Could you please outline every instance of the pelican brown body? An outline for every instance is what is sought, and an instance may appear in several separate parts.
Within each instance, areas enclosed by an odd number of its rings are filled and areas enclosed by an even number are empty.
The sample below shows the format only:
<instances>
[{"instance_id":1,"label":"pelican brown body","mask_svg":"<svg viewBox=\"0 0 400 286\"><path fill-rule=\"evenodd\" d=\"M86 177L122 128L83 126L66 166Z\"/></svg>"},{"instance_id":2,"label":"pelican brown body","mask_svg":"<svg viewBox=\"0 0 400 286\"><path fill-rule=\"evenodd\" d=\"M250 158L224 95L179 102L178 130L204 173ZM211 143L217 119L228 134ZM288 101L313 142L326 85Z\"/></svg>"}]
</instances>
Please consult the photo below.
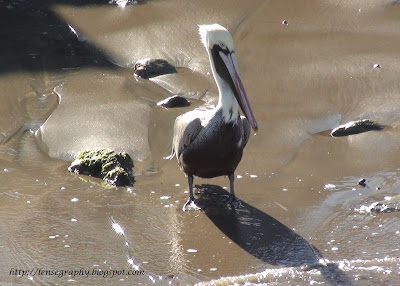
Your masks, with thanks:
<instances>
[{"instance_id":1,"label":"pelican brown body","mask_svg":"<svg viewBox=\"0 0 400 286\"><path fill-rule=\"evenodd\" d=\"M247 143L250 133L250 126L257 132L257 123L253 114L240 78L234 51L233 41L229 32L223 27L217 24L211 25L201 25L199 31L201 39L207 50L213 74L219 90L219 99L218 104L215 108L201 107L177 117L175 122L171 155L167 158L177 157L179 165L188 177L189 189L189 199L184 206L184 211L188 208L197 208L194 201L193 190L193 176L209 178L228 175L230 182L230 203L235 202L234 185L234 173L242 157L243 150ZM239 108L243 111L245 117L240 117Z\"/></svg>"}]
</instances>

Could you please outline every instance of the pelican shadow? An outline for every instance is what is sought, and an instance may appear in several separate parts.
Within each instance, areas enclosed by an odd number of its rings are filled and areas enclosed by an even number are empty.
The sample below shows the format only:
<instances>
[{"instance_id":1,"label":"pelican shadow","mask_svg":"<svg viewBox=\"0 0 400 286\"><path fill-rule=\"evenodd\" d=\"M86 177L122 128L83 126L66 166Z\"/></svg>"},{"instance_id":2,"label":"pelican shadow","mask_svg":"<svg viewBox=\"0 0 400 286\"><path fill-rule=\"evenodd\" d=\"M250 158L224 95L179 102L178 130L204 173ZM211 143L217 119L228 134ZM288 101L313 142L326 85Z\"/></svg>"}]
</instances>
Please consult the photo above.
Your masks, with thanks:
<instances>
[{"instance_id":1,"label":"pelican shadow","mask_svg":"<svg viewBox=\"0 0 400 286\"><path fill-rule=\"evenodd\" d=\"M349 277L334 263L323 264L319 262L323 257L317 248L316 248L301 236L274 218L254 207L242 201L240 208L228 208L220 205L221 196L228 197L229 193L220 187L215 185L204 184L196 187L199 192L198 204L202 207L208 218L228 237L239 246L251 255L264 262L273 265L281 265L287 267L304 267L305 271L313 269L318 269L326 281L332 285L354 285Z\"/></svg>"}]
</instances>

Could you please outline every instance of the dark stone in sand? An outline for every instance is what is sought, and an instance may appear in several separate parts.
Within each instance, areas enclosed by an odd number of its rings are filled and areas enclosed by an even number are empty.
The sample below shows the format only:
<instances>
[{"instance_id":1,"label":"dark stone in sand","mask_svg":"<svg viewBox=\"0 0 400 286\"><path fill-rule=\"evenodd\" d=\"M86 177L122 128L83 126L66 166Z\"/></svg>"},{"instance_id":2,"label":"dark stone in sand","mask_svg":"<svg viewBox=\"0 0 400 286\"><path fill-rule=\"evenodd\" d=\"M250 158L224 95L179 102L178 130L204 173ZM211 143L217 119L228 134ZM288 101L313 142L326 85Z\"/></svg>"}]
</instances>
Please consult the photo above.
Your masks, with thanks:
<instances>
[{"instance_id":1,"label":"dark stone in sand","mask_svg":"<svg viewBox=\"0 0 400 286\"><path fill-rule=\"evenodd\" d=\"M130 156L126 152L119 153L106 149L99 149L97 150L86 150L81 152L77 157L75 161L73 161L68 169L68 171L76 173L100 178L115 186L130 186L135 182L132 172L133 162Z\"/></svg>"},{"instance_id":2,"label":"dark stone in sand","mask_svg":"<svg viewBox=\"0 0 400 286\"><path fill-rule=\"evenodd\" d=\"M380 201L375 203L371 206L371 211L379 213L383 213L398 212L400 211L400 195L396 195L398 196L394 196L389 200Z\"/></svg>"},{"instance_id":3,"label":"dark stone in sand","mask_svg":"<svg viewBox=\"0 0 400 286\"><path fill-rule=\"evenodd\" d=\"M352 121L338 127L332 130L331 135L331 136L336 137L347 136L375 130L376 131L382 130L386 127L383 125L381 125L371 120L367 119L363 119L363 120Z\"/></svg>"},{"instance_id":4,"label":"dark stone in sand","mask_svg":"<svg viewBox=\"0 0 400 286\"><path fill-rule=\"evenodd\" d=\"M124 7L130 5L138 5L139 3L139 1L135 0L110 0L108 3L112 5L117 5L121 7Z\"/></svg>"},{"instance_id":5,"label":"dark stone in sand","mask_svg":"<svg viewBox=\"0 0 400 286\"><path fill-rule=\"evenodd\" d=\"M360 179L358 182L358 184L364 187L366 186L366 179Z\"/></svg>"},{"instance_id":6,"label":"dark stone in sand","mask_svg":"<svg viewBox=\"0 0 400 286\"><path fill-rule=\"evenodd\" d=\"M149 59L143 59L136 62L134 66L134 75L141 78L147 79L161 75L175 73L177 73L176 68L165 60L161 59L153 59L147 58Z\"/></svg>"},{"instance_id":7,"label":"dark stone in sand","mask_svg":"<svg viewBox=\"0 0 400 286\"><path fill-rule=\"evenodd\" d=\"M190 102L185 98L181 96L175 95L176 96L169 97L157 103L157 106L159 106L167 108L182 107L186 107L190 105Z\"/></svg>"}]
</instances>

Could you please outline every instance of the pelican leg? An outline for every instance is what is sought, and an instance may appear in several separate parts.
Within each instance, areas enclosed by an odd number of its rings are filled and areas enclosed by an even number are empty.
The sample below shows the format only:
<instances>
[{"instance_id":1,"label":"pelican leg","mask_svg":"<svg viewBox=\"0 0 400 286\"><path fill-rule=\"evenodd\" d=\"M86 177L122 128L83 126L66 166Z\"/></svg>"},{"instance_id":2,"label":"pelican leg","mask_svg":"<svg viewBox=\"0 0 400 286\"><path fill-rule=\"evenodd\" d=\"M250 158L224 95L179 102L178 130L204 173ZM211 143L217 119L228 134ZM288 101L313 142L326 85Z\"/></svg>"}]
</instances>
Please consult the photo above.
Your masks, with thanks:
<instances>
[{"instance_id":1,"label":"pelican leg","mask_svg":"<svg viewBox=\"0 0 400 286\"><path fill-rule=\"evenodd\" d=\"M234 173L233 173L228 176L230 183L230 197L234 198L235 200L236 198L234 191Z\"/></svg>"},{"instance_id":2,"label":"pelican leg","mask_svg":"<svg viewBox=\"0 0 400 286\"><path fill-rule=\"evenodd\" d=\"M189 194L189 198L187 202L184 205L182 209L183 211L187 211L191 209L199 210L200 209L196 204L193 192L193 175L188 175Z\"/></svg>"},{"instance_id":3,"label":"pelican leg","mask_svg":"<svg viewBox=\"0 0 400 286\"><path fill-rule=\"evenodd\" d=\"M230 192L228 200L226 204L229 206L234 207L240 207L241 205L241 201L236 198L234 190L234 173L233 173L229 175L228 176L230 183Z\"/></svg>"}]
</instances>

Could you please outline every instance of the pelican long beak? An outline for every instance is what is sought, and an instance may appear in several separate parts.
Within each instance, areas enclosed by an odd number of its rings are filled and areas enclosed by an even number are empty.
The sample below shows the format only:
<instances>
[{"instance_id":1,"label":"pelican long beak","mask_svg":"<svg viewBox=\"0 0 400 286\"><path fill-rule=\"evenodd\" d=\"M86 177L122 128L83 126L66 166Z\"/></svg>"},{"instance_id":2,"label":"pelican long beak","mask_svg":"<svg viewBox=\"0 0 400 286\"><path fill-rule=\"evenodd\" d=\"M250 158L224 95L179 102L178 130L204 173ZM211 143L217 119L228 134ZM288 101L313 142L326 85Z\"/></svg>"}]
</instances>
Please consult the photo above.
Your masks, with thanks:
<instances>
[{"instance_id":1,"label":"pelican long beak","mask_svg":"<svg viewBox=\"0 0 400 286\"><path fill-rule=\"evenodd\" d=\"M243 85L238 71L238 67L235 55L234 53L229 53L227 54L221 51L218 53L224 62L227 69L234 85L235 89L234 93L237 100L242 111L248 120L250 125L254 131L258 131L258 126L255 117L253 113L248 99Z\"/></svg>"}]
</instances>

